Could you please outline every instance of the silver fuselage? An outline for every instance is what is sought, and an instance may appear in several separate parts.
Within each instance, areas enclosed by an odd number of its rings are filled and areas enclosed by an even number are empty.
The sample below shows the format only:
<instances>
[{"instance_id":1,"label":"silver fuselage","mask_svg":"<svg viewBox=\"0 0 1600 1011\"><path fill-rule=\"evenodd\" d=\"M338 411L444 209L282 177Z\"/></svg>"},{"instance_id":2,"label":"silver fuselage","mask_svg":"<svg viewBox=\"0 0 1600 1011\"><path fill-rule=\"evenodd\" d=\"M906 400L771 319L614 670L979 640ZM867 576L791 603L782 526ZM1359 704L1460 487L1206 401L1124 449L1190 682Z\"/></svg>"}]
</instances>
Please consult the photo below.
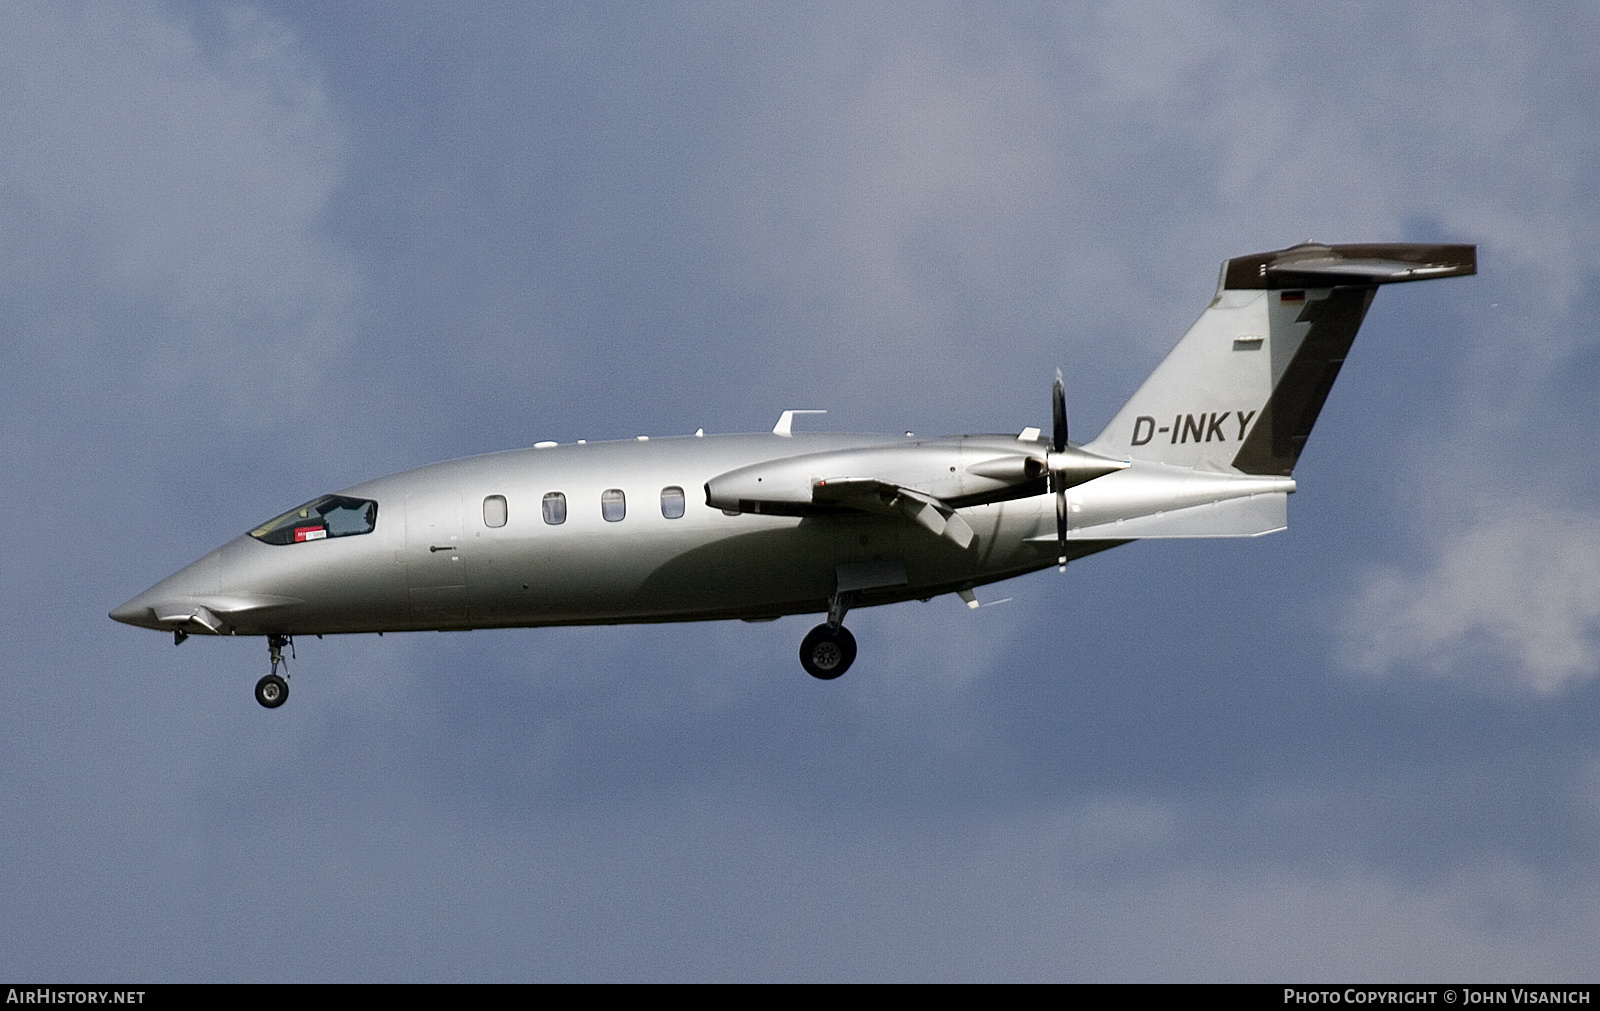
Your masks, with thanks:
<instances>
[{"instance_id":1,"label":"silver fuselage","mask_svg":"<svg viewBox=\"0 0 1600 1011\"><path fill-rule=\"evenodd\" d=\"M149 628L209 631L173 618L194 603L211 606L228 635L304 634L762 618L827 610L842 564L903 565L903 583L859 590L855 607L932 597L1037 570L1055 562L1053 505L1041 494L960 510L978 537L966 550L894 515L791 516L725 512L706 503L705 485L719 474L777 458L857 449L939 447L956 460L1018 452L1018 437L1003 435L924 440L882 435L762 434L649 439L516 450L449 461L358 484L339 493L377 501L376 526L369 535L271 545L244 534L117 608L112 617ZM1096 519L1096 485L1114 495L1118 474L1076 489L1074 510L1085 524ZM559 526L544 522L540 502L552 491L565 495L568 514ZM660 504L663 488L682 488L688 500L682 517L666 519ZM623 491L627 510L619 522L602 518L601 497L609 488ZM507 500L504 526L487 526L482 503L492 495ZM1073 540L1073 557L1110 547L1119 540Z\"/></svg>"}]
</instances>

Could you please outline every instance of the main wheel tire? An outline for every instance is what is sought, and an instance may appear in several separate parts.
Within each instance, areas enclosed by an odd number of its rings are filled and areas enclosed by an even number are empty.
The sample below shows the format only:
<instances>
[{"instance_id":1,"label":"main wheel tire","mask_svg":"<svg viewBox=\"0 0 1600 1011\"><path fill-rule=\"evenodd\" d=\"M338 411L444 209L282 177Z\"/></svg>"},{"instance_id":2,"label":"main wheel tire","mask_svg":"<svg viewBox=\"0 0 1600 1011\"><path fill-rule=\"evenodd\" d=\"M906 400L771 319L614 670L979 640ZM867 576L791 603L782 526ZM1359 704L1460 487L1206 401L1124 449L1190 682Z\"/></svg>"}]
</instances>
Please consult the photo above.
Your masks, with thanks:
<instances>
[{"instance_id":1,"label":"main wheel tire","mask_svg":"<svg viewBox=\"0 0 1600 1011\"><path fill-rule=\"evenodd\" d=\"M255 687L255 697L259 704L269 709L281 706L288 699L289 689L287 681L283 678L275 674L270 674L260 678Z\"/></svg>"},{"instance_id":2,"label":"main wheel tire","mask_svg":"<svg viewBox=\"0 0 1600 1011\"><path fill-rule=\"evenodd\" d=\"M854 635L842 626L834 627L824 624L812 629L802 641L799 653L802 666L808 674L819 679L829 680L839 677L847 671L856 657L857 647Z\"/></svg>"}]
</instances>

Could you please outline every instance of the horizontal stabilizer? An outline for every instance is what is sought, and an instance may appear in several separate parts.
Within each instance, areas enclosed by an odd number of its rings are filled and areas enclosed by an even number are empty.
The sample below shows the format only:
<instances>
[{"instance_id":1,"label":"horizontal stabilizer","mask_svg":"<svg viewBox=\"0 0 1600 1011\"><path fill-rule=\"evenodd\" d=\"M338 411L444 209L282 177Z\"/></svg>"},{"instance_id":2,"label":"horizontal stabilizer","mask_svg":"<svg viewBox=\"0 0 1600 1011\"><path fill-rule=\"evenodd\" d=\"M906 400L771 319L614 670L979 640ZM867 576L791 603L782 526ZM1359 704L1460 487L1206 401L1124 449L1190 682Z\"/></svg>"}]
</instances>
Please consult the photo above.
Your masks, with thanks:
<instances>
[{"instance_id":1,"label":"horizontal stabilizer","mask_svg":"<svg viewBox=\"0 0 1600 1011\"><path fill-rule=\"evenodd\" d=\"M1476 274L1476 246L1468 245L1399 243L1321 244L1309 242L1286 249L1231 258L1225 265L1222 288L1234 290L1332 287L1342 285L1372 285Z\"/></svg>"}]
</instances>

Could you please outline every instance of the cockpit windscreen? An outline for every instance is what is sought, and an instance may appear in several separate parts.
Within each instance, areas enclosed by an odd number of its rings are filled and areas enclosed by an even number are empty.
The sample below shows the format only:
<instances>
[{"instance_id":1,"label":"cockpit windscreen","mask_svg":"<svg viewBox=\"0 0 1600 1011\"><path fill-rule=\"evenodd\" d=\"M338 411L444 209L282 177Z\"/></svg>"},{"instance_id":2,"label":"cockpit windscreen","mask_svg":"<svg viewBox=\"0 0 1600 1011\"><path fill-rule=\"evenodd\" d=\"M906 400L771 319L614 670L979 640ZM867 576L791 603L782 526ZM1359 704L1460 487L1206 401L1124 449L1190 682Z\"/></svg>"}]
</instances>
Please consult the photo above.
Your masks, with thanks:
<instances>
[{"instance_id":1,"label":"cockpit windscreen","mask_svg":"<svg viewBox=\"0 0 1600 1011\"><path fill-rule=\"evenodd\" d=\"M250 531L251 536L266 543L279 545L370 533L375 527L378 502L335 495L325 495L285 513Z\"/></svg>"}]
</instances>

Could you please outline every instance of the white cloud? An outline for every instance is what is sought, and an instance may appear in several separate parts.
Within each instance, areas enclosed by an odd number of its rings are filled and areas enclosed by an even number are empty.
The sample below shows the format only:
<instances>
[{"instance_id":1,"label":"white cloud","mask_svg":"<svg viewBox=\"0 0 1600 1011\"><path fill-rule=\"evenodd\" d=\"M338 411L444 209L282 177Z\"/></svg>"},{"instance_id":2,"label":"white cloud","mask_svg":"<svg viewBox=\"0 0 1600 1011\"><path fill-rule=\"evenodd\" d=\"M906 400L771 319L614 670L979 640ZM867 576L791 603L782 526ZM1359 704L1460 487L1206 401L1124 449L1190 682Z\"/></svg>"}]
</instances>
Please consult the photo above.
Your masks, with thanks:
<instances>
[{"instance_id":1,"label":"white cloud","mask_svg":"<svg viewBox=\"0 0 1600 1011\"><path fill-rule=\"evenodd\" d=\"M740 286L769 291L816 336L814 346L794 348L798 368L827 357L834 396L907 403L929 393L987 406L1017 396L1011 359L1121 362L1165 350L1199 311L1220 258L1312 238L1330 241L1402 240L1420 221L1482 244L1485 273L1519 278L1537 309L1522 321L1542 335L1509 363L1519 370L1549 370L1583 335L1569 313L1600 264L1590 179L1596 151L1581 83L1592 71L1569 42L1575 27L1484 5L1444 21L1431 12L1357 7L1288 18L1274 6L1202 12L1190 5L1111 3L1043 25L1015 16L949 10L894 26L841 14L846 29L806 22L782 34L725 142L729 268ZM1504 364L1504 334L1473 333L1476 354ZM1138 379L1098 374L1120 393Z\"/></svg>"},{"instance_id":2,"label":"white cloud","mask_svg":"<svg viewBox=\"0 0 1600 1011\"><path fill-rule=\"evenodd\" d=\"M936 31L881 38L873 27L858 25L865 37L838 49L827 39L785 40L784 48L771 53L775 74L740 122L730 124L724 154L729 198L723 206L731 257L725 267L737 288L769 291L796 314L806 346L793 348L797 361L783 364L809 371L819 353L828 359L830 396L874 400L885 379L898 384L943 378L981 360L984 351L961 326L963 296L994 296L1019 281L1007 265L1027 261L1035 279L1052 272L1031 250L1055 245L1044 224L1065 171L1048 125L1048 98L1024 57L991 62L963 60L957 41Z\"/></svg>"},{"instance_id":3,"label":"white cloud","mask_svg":"<svg viewBox=\"0 0 1600 1011\"><path fill-rule=\"evenodd\" d=\"M1503 502L1491 514L1461 528L1431 534L1427 564L1413 571L1390 566L1367 573L1343 617L1347 662L1357 670L1374 673L1414 670L1487 684L1508 684L1550 695L1600 674L1600 516L1579 510L1560 510L1527 502Z\"/></svg>"}]
</instances>

